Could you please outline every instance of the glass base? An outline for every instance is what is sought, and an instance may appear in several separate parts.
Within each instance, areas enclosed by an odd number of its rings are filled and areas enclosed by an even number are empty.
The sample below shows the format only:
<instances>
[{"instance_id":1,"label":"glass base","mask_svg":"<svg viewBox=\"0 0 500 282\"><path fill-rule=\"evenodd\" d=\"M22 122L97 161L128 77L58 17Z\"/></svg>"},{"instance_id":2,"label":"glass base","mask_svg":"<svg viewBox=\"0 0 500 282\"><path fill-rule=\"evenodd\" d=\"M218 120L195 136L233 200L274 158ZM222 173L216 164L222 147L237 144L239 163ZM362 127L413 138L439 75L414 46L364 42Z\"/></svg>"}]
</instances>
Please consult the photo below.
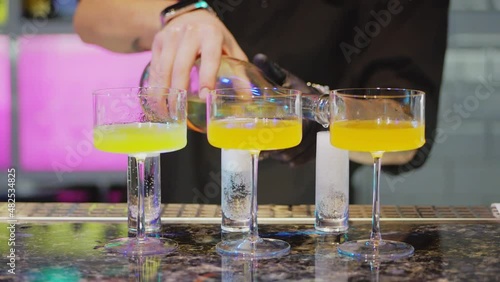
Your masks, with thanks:
<instances>
[{"instance_id":1,"label":"glass base","mask_svg":"<svg viewBox=\"0 0 500 282\"><path fill-rule=\"evenodd\" d=\"M105 245L105 249L110 252L114 253L118 253L131 256L161 255L170 253L176 250L178 246L176 242L172 240L168 239L163 239L147 237L143 240L140 241L136 238L124 238L116 239L111 241Z\"/></svg>"},{"instance_id":2,"label":"glass base","mask_svg":"<svg viewBox=\"0 0 500 282\"><path fill-rule=\"evenodd\" d=\"M403 242L383 240L379 242L378 246L375 246L371 240L362 240L358 241L348 241L338 246L338 253L357 259L368 261L388 261L405 258L412 256L414 252L413 246Z\"/></svg>"},{"instance_id":3,"label":"glass base","mask_svg":"<svg viewBox=\"0 0 500 282\"><path fill-rule=\"evenodd\" d=\"M231 241L222 241L216 245L216 249L219 254L227 256L232 256L264 259L269 258L274 258L278 257L283 256L289 253L290 249L290 245L286 242L281 240L276 239L260 238L254 242L248 238L239 240Z\"/></svg>"}]
</instances>

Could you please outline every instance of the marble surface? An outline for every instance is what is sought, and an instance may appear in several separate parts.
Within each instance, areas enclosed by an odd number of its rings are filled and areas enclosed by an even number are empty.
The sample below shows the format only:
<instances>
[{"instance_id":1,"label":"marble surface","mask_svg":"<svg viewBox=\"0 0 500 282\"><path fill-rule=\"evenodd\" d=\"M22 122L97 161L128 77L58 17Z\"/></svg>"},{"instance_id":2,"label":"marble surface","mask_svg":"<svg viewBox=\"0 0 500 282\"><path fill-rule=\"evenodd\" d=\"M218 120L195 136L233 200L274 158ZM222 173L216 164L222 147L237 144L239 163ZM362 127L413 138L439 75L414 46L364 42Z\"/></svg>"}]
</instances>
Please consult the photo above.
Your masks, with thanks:
<instances>
[{"instance_id":1,"label":"marble surface","mask_svg":"<svg viewBox=\"0 0 500 282\"><path fill-rule=\"evenodd\" d=\"M413 245L416 251L413 257L397 261L381 263L378 267L339 256L336 251L337 244L346 240L364 239L368 237L370 226L368 222L352 222L348 234L338 236L318 234L311 225L260 225L261 236L283 239L290 243L292 252L281 258L253 261L222 257L215 252L215 246L222 238L227 239L227 235L221 235L219 225L164 225L162 236L178 241L179 249L171 254L155 257L132 258L107 253L102 246L109 240L127 235L126 223L85 222L81 223L22 223L16 225L16 275L7 274L5 259L8 254L7 241L9 234L6 223L0 223L0 249L2 258L0 280L25 281L500 281L500 221L483 222L467 221L437 222L387 222L381 222L384 239L402 240Z\"/></svg>"}]
</instances>

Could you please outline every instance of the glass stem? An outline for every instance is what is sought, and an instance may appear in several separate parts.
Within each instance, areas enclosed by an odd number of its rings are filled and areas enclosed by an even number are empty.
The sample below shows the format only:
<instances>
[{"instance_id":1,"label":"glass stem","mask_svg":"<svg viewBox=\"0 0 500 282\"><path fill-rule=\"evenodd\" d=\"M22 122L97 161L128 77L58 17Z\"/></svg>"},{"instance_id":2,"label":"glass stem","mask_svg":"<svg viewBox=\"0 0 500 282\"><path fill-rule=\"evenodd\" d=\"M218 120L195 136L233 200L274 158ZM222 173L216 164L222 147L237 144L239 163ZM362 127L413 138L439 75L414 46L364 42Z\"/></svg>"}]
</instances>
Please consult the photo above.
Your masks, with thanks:
<instances>
[{"instance_id":1,"label":"glass stem","mask_svg":"<svg viewBox=\"0 0 500 282\"><path fill-rule=\"evenodd\" d=\"M380 261L375 260L370 262L371 276L371 281L379 282L380 280L380 275L379 277L380 271Z\"/></svg>"},{"instance_id":2,"label":"glass stem","mask_svg":"<svg viewBox=\"0 0 500 282\"><path fill-rule=\"evenodd\" d=\"M145 195L145 156L135 156L136 160L137 168L138 190L138 200L137 231L137 239L140 241L144 240L146 236L145 225L145 207L144 203Z\"/></svg>"},{"instance_id":3,"label":"glass stem","mask_svg":"<svg viewBox=\"0 0 500 282\"><path fill-rule=\"evenodd\" d=\"M252 160L252 164L251 195L251 213L250 232L249 237L252 242L256 242L259 238L258 230L257 215L258 210L257 199L257 191L258 175L258 171L259 151L251 151Z\"/></svg>"},{"instance_id":4,"label":"glass stem","mask_svg":"<svg viewBox=\"0 0 500 282\"><path fill-rule=\"evenodd\" d=\"M373 166L373 195L372 218L372 229L370 239L376 246L382 239L380 229L380 194L379 190L380 182L381 160L382 154L380 153L378 154L373 154L374 161Z\"/></svg>"}]
</instances>

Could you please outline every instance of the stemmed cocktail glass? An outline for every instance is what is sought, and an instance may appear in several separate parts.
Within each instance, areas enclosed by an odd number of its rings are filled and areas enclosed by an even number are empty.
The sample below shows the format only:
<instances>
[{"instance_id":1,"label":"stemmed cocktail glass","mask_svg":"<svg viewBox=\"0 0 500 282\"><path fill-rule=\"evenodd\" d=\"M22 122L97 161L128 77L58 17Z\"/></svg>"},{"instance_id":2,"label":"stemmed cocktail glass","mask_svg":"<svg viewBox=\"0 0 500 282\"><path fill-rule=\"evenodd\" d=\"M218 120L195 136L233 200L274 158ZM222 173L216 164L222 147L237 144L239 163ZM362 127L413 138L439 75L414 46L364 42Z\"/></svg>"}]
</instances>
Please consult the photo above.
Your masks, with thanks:
<instances>
[{"instance_id":1,"label":"stemmed cocktail glass","mask_svg":"<svg viewBox=\"0 0 500 282\"><path fill-rule=\"evenodd\" d=\"M144 173L145 169L144 165L145 158L149 156L179 150L185 147L187 143L186 108L186 90L148 87L144 88L126 88L106 89L95 91L93 95L94 109L94 146L101 151L123 154L136 158L138 186L139 186L137 216L137 232L135 238L123 238L114 240L105 245L106 249L113 252L131 255L141 255L164 254L172 251L177 248L176 242L171 240L148 237L145 230L145 213L144 204L146 179Z\"/></svg>"},{"instance_id":2,"label":"stemmed cocktail glass","mask_svg":"<svg viewBox=\"0 0 500 282\"><path fill-rule=\"evenodd\" d=\"M397 152L414 150L422 146L425 142L424 99L425 93L417 90L382 88L372 89L345 89L331 91L331 118L330 129L332 145L345 150L370 153L374 160L373 169L373 196L372 229L369 240L351 241L341 244L338 249L341 254L365 260L389 260L407 257L413 255L414 249L411 245L401 242L382 240L380 229L380 196L379 191L380 181L381 159L385 152Z\"/></svg>"},{"instance_id":3,"label":"stemmed cocktail glass","mask_svg":"<svg viewBox=\"0 0 500 282\"><path fill-rule=\"evenodd\" d=\"M248 150L252 156L252 191L250 231L245 239L230 241L223 241L217 244L216 249L219 254L226 255L257 258L266 258L275 257L287 254L290 249L290 245L282 240L263 238L259 238L257 220L257 180L259 153L263 150L275 150L293 147L299 144L302 138L302 122L301 95L300 91L295 90L272 88L250 88L242 89L217 89L210 93L207 101L208 121L207 133L209 142L212 146L224 149L231 149Z\"/></svg>"}]
</instances>

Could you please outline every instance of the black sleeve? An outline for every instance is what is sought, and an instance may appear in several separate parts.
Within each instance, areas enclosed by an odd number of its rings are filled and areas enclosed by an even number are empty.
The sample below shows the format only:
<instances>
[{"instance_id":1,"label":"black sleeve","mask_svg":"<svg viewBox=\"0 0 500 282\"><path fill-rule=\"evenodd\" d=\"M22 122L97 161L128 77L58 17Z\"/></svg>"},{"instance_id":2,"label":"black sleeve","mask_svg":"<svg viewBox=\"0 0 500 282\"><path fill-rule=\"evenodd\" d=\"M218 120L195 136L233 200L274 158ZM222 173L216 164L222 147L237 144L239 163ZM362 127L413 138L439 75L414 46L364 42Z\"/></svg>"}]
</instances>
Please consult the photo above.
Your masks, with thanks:
<instances>
[{"instance_id":1,"label":"black sleeve","mask_svg":"<svg viewBox=\"0 0 500 282\"><path fill-rule=\"evenodd\" d=\"M422 90L426 92L425 108L426 130L426 144L418 150L416 155L408 164L384 166L382 170L394 174L399 174L422 166L428 157L436 135L440 91L447 38L449 0L435 0L403 1L391 0L389 1L360 1L358 5L348 8L346 19L350 19L354 27L351 34L347 33L342 36L345 40L340 43L339 48L347 62L347 66L339 84L343 87L391 87L406 88Z\"/></svg>"}]
</instances>

